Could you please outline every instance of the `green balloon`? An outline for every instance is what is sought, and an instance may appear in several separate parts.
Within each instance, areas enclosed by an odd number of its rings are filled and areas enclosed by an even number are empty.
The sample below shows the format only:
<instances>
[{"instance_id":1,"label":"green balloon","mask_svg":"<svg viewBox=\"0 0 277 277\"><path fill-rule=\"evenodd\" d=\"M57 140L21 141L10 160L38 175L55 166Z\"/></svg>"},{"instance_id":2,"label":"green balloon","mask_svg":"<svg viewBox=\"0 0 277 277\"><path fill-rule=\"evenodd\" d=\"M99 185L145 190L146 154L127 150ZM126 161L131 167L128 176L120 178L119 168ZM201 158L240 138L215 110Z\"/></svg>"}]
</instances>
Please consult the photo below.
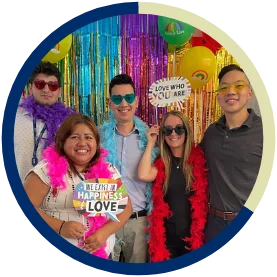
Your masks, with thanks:
<instances>
[{"instance_id":1,"label":"green balloon","mask_svg":"<svg viewBox=\"0 0 277 277\"><path fill-rule=\"evenodd\" d=\"M196 28L188 24L170 18L159 16L158 19L158 28L161 35L167 43L172 44L178 46L180 46L186 43L192 36Z\"/></svg>"}]
</instances>

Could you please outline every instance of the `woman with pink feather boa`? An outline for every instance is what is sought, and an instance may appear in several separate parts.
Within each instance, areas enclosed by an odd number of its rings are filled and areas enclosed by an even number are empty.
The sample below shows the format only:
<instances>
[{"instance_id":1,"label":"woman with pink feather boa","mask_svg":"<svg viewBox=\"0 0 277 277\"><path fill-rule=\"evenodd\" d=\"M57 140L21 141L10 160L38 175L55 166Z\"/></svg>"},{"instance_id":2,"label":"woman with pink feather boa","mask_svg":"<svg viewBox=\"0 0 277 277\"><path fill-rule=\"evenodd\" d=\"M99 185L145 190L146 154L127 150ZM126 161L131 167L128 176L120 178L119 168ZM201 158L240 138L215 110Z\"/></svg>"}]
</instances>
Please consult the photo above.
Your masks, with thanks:
<instances>
[{"instance_id":1,"label":"woman with pink feather boa","mask_svg":"<svg viewBox=\"0 0 277 277\"><path fill-rule=\"evenodd\" d=\"M44 150L43 155L43 160L36 166L32 169L25 179L24 186L30 200L41 216L48 224L52 228L66 240L80 248L99 257L108 258L113 248L115 240L114 233L123 227L132 213L132 208L130 200L123 212L118 215L119 222L108 220L105 215L94 217L84 217L76 211L73 205L73 193L76 185L86 179L98 178L119 179L120 177L119 173L113 165L105 161L107 155L107 151L100 148L100 137L95 123L87 116L80 114L75 114L68 117L61 125L55 137L55 144Z\"/></svg>"}]
</instances>

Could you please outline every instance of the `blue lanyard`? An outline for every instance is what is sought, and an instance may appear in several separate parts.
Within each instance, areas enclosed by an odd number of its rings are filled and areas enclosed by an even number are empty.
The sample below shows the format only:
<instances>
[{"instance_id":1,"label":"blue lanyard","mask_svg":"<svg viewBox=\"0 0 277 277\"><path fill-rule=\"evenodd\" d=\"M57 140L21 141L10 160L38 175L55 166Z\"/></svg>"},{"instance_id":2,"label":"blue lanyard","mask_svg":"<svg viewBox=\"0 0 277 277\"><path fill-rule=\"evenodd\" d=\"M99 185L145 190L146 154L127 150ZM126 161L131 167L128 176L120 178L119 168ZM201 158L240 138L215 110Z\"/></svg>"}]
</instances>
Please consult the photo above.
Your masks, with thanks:
<instances>
[{"instance_id":1,"label":"blue lanyard","mask_svg":"<svg viewBox=\"0 0 277 277\"><path fill-rule=\"evenodd\" d=\"M32 161L32 165L35 166L37 165L38 161L37 157L36 154L37 156L37 151L39 143L44 133L47 128L47 125L45 124L38 137L37 139L36 124L36 119L33 119L33 126L34 142L34 147Z\"/></svg>"}]
</instances>

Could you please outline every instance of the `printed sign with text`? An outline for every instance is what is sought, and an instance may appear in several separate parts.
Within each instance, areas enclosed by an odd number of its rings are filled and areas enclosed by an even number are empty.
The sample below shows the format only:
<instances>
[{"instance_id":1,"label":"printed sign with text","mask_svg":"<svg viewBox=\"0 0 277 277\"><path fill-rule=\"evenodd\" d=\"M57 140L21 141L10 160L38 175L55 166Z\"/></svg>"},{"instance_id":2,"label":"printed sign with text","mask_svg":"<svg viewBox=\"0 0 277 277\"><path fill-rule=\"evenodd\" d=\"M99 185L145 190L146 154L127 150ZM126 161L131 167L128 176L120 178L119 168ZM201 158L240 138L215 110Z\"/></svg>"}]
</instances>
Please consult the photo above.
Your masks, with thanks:
<instances>
[{"instance_id":1,"label":"printed sign with text","mask_svg":"<svg viewBox=\"0 0 277 277\"><path fill-rule=\"evenodd\" d=\"M116 215L121 213L125 208L128 201L128 197L126 188L120 180L107 179L103 178L92 179L83 181L77 185L74 191L73 196L73 204L76 210L82 215L87 216L91 216L106 215L110 218L115 221L119 221Z\"/></svg>"},{"instance_id":2,"label":"printed sign with text","mask_svg":"<svg viewBox=\"0 0 277 277\"><path fill-rule=\"evenodd\" d=\"M183 77L172 77L170 78L166 78L158 80L154 83L150 87L148 96L151 104L157 107L177 106L183 109L183 103L189 98L191 91L191 86L188 80Z\"/></svg>"}]
</instances>

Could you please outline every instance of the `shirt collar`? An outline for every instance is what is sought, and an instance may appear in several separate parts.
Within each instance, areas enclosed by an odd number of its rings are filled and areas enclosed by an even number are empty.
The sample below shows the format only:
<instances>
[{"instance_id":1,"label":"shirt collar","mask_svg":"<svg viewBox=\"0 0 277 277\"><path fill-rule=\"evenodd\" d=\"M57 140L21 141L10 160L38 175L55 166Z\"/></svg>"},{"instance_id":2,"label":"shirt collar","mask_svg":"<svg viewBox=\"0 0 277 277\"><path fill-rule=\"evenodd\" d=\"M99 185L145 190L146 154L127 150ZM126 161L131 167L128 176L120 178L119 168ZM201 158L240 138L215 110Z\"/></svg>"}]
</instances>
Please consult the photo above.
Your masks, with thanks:
<instances>
[{"instance_id":1,"label":"shirt collar","mask_svg":"<svg viewBox=\"0 0 277 277\"><path fill-rule=\"evenodd\" d=\"M132 131L127 135L129 135L133 133L135 133L139 134L139 131L136 125L134 125L134 127ZM118 129L116 125L114 128L114 129L117 133L121 134L121 133Z\"/></svg>"},{"instance_id":2,"label":"shirt collar","mask_svg":"<svg viewBox=\"0 0 277 277\"><path fill-rule=\"evenodd\" d=\"M256 115L254 111L252 110L254 109L247 109L247 110L249 114L247 118L242 124L241 126L248 126L246 127L251 128L253 123L254 118ZM221 125L226 126L226 118L224 114L216 123L217 125Z\"/></svg>"}]
</instances>

